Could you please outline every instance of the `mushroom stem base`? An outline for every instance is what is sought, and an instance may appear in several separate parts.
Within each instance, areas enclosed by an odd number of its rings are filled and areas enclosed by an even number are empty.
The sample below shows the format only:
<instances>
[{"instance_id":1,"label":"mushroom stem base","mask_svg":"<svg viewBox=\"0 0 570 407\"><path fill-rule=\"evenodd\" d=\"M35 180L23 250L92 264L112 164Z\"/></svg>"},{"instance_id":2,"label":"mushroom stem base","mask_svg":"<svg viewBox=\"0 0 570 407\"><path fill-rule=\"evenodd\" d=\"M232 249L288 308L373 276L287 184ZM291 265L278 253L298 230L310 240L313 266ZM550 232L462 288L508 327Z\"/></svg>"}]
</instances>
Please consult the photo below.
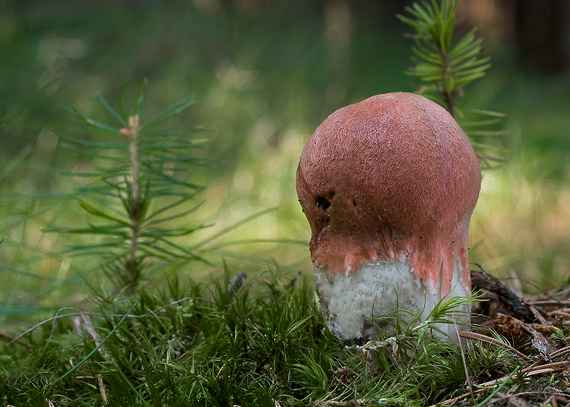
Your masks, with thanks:
<instances>
[{"instance_id":1,"label":"mushroom stem base","mask_svg":"<svg viewBox=\"0 0 570 407\"><path fill-rule=\"evenodd\" d=\"M397 317L407 323L413 319L407 312L397 312L397 310L409 311L420 315L423 322L434 307L446 293L440 293L440 282L434 287L427 287L413 272L412 266L406 261L395 262L379 262L362 266L348 275L344 273L335 273L332 279L327 279L325 268L316 268L315 273L317 288L325 321L332 332L344 341L365 341L378 339L378 327L388 335L396 334L395 330L386 319ZM461 279L460 267L461 263L458 259L455 263L452 284L452 290L447 297L466 296L470 294L470 290ZM451 324L437 326L452 339L458 341L456 327ZM466 328L458 325L457 330L463 330ZM440 333L434 331L435 335L441 337ZM470 311L466 306L462 311ZM469 317L461 318L469 322Z\"/></svg>"}]
</instances>

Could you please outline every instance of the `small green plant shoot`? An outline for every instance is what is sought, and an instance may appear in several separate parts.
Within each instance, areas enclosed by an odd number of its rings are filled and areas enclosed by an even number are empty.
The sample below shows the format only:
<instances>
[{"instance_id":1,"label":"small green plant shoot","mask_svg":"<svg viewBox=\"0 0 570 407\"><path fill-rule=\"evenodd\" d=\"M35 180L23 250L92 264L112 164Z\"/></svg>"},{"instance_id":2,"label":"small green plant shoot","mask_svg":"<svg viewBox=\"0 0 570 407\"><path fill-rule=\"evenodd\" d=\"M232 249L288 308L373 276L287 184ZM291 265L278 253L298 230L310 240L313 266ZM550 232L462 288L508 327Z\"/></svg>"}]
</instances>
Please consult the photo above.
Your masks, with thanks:
<instances>
[{"instance_id":1,"label":"small green plant shoot","mask_svg":"<svg viewBox=\"0 0 570 407\"><path fill-rule=\"evenodd\" d=\"M66 146L101 163L94 172L69 175L91 178L92 182L75 190L73 196L82 208L91 218L87 227L58 227L51 231L97 236L103 239L71 246L70 253L77 254L99 255L102 260L101 267L118 287L127 287L130 292L134 290L141 279L142 271L151 268L153 261L165 261L175 259L207 261L176 242L175 238L188 235L204 225L188 226L187 216L197 209L200 205L187 206L203 188L186 180L192 173L192 167L203 163L195 154L196 150L206 140L186 136L203 130L199 126L183 124L157 127L161 124L184 112L196 104L192 97L186 98L153 117L143 121L142 109L146 91L146 80L140 87L131 110L127 113L122 105L120 113L115 110L102 95L98 95L99 101L119 124L115 127L87 118L75 109L65 108L71 113L103 134L110 135L110 139L103 141L88 141L62 136Z\"/></svg>"},{"instance_id":2,"label":"small green plant shoot","mask_svg":"<svg viewBox=\"0 0 570 407\"><path fill-rule=\"evenodd\" d=\"M482 39L476 37L476 28L474 28L458 41L453 41L457 0L442 0L439 6L436 0L423 1L405 9L414 18L398 15L399 19L413 28L416 32L410 36L415 40L412 49L414 66L408 69L407 74L421 80L421 85L416 85L418 93L440 103L459 123L475 148L478 158L491 168L490 161L504 162L504 158L491 154L505 152L500 143L492 140L505 135L505 131L488 129L489 126L497 125L505 115L497 112L473 109L468 110L469 115L484 116L482 120L462 120L466 115L458 108L458 98L465 95L464 88L472 82L485 76L486 72L491 66L490 57L481 57L482 47ZM484 142L478 141L484 137Z\"/></svg>"}]
</instances>

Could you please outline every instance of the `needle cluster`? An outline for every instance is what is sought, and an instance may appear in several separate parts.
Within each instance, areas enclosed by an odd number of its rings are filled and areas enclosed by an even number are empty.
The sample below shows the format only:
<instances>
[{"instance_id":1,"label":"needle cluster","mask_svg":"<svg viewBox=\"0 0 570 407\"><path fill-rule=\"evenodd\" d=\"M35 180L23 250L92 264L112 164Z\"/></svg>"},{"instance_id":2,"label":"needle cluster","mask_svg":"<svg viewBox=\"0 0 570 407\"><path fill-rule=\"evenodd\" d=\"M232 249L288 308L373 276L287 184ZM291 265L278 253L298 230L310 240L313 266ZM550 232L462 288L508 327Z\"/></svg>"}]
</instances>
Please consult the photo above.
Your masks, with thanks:
<instances>
[{"instance_id":1,"label":"needle cluster","mask_svg":"<svg viewBox=\"0 0 570 407\"><path fill-rule=\"evenodd\" d=\"M476 27L458 40L454 40L455 14L458 0L441 0L440 4L435 0L424 0L419 3L414 3L412 7L405 7L410 16L397 15L400 20L414 29L415 33L409 35L414 41L412 48L414 66L408 68L407 74L419 79L421 83L415 86L419 93L441 104L459 123L470 140L479 159L491 168L490 161L505 162L501 155L504 151L501 142L495 141L506 135L505 131L495 129L505 115L497 112L475 109L469 109L466 113L459 109L458 103L459 97L466 96L465 87L478 79L484 77L491 66L490 57L482 57L482 38L476 37ZM468 116L473 118L464 120Z\"/></svg>"},{"instance_id":2,"label":"needle cluster","mask_svg":"<svg viewBox=\"0 0 570 407\"><path fill-rule=\"evenodd\" d=\"M57 227L53 231L96 237L85 243L78 243L69 248L69 253L76 255L95 255L103 260L100 265L116 286L132 292L140 281L143 271L173 259L207 261L191 250L177 243L176 238L189 235L204 225L190 226L188 216L201 205L190 203L203 188L189 181L194 166L203 164L196 151L206 140L188 136L203 130L199 126L183 124L159 126L195 105L195 100L191 97L186 98L153 117L144 120L142 109L146 91L146 82L142 83L132 108L128 112L121 106L120 112L114 109L100 93L98 99L117 124L109 125L86 117L75 109L65 108L72 114L98 131L100 141L88 141L61 135L64 146L94 160L95 170L91 172L68 174L86 178L87 182L73 191L73 197L85 212L88 225L84 227Z\"/></svg>"}]
</instances>

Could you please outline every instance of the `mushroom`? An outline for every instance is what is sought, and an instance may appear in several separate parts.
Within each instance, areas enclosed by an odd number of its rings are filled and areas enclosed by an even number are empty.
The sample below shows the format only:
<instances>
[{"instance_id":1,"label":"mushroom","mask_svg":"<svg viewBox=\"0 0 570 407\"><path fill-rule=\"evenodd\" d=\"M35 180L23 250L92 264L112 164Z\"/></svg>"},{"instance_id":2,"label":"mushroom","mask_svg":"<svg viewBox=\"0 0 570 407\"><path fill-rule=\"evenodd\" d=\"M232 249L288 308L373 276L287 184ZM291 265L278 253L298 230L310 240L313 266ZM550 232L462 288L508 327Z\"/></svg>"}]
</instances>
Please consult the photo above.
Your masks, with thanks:
<instances>
[{"instance_id":1,"label":"mushroom","mask_svg":"<svg viewBox=\"0 0 570 407\"><path fill-rule=\"evenodd\" d=\"M378 338L376 325L389 333L394 331L385 319L396 316L396 310L405 310L420 314L424 320L438 302L446 298L469 295L472 291L468 258L468 235L470 219L478 198L481 184L481 170L473 148L457 123L445 109L422 96L401 92L377 95L334 112L317 128L303 150L296 176L298 198L311 228L310 249L322 311L329 328L343 340L365 341ZM454 325L439 326L453 340L458 340ZM407 313L398 313L398 317L406 319Z\"/></svg>"}]
</instances>

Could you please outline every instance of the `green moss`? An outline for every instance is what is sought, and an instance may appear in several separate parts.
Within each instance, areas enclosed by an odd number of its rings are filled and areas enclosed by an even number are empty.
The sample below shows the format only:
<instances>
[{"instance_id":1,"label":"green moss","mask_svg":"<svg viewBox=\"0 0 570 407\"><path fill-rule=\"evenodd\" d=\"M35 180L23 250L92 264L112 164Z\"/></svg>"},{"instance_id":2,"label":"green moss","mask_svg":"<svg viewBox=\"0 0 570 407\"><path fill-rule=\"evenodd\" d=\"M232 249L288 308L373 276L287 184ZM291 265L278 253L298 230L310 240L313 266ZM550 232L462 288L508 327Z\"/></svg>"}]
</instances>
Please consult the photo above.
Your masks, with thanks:
<instances>
[{"instance_id":1,"label":"green moss","mask_svg":"<svg viewBox=\"0 0 570 407\"><path fill-rule=\"evenodd\" d=\"M353 402L364 400L370 405L424 405L464 392L465 374L458 346L452 343L433 340L424 330L409 328L395 337L361 347L347 346L336 339L324 325L313 284L303 276L295 278L273 269L238 290L229 290L218 280L206 285L176 278L168 280L168 288L160 292L141 291L136 297L118 299L111 304L101 299L94 313L59 319L54 334L49 323L36 329L33 351L18 344L4 345L0 390L10 405L36 405L46 398L58 406L75 405L102 405L104 393L109 404L116 406L150 405L187 406L275 406L275 400L282 406L333 405L332 401ZM480 347L469 347L470 371L496 369L491 360L505 356L492 349L486 349L487 360L478 363ZM441 307L433 317L434 322L449 317L447 307ZM81 366L69 374L69 369L83 362ZM124 314L132 308L122 323Z\"/></svg>"}]
</instances>

